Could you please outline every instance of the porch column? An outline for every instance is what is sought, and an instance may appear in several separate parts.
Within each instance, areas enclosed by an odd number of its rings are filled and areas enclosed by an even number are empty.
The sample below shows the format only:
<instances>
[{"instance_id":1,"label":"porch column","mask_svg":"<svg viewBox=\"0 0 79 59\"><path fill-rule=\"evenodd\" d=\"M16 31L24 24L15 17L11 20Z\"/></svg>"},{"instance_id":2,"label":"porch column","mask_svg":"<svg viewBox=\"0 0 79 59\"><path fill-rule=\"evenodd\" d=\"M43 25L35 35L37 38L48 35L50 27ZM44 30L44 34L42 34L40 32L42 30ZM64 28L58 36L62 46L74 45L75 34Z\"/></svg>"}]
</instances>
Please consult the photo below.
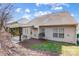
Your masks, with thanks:
<instances>
[{"instance_id":1,"label":"porch column","mask_svg":"<svg viewBox=\"0 0 79 59\"><path fill-rule=\"evenodd\" d=\"M22 28L20 27L19 27L19 40L21 43L22 39L21 41L22 32Z\"/></svg>"}]
</instances>

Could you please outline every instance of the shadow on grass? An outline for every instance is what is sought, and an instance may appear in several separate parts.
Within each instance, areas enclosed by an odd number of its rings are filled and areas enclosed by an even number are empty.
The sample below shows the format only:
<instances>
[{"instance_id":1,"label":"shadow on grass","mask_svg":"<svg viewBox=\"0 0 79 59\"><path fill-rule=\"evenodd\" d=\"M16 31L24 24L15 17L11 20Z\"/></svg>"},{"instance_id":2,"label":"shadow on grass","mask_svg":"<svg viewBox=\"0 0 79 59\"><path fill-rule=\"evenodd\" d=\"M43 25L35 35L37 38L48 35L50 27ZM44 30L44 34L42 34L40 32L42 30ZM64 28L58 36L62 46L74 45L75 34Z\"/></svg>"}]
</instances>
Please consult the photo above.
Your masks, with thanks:
<instances>
[{"instance_id":1,"label":"shadow on grass","mask_svg":"<svg viewBox=\"0 0 79 59\"><path fill-rule=\"evenodd\" d=\"M54 55L58 56L59 55L62 53L62 46L76 46L74 44L62 42L51 41L47 40L39 40L32 39L28 40L27 42L27 40L21 43L22 46L29 49L37 51L40 51L49 52L49 54L53 56ZM40 42L39 43L39 41L40 41Z\"/></svg>"}]
</instances>

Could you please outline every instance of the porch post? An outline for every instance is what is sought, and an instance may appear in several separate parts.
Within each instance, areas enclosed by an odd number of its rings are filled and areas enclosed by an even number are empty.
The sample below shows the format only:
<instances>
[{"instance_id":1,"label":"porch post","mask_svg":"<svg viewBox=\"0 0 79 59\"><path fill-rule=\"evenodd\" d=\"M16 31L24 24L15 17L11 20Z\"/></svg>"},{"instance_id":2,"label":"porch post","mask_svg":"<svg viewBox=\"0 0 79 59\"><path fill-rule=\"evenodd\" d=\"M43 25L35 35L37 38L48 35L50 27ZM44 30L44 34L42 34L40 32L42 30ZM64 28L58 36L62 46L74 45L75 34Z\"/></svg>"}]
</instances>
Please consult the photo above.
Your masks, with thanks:
<instances>
[{"instance_id":1,"label":"porch post","mask_svg":"<svg viewBox=\"0 0 79 59\"><path fill-rule=\"evenodd\" d=\"M21 41L22 29L23 28L19 27L19 39L20 43Z\"/></svg>"}]
</instances>

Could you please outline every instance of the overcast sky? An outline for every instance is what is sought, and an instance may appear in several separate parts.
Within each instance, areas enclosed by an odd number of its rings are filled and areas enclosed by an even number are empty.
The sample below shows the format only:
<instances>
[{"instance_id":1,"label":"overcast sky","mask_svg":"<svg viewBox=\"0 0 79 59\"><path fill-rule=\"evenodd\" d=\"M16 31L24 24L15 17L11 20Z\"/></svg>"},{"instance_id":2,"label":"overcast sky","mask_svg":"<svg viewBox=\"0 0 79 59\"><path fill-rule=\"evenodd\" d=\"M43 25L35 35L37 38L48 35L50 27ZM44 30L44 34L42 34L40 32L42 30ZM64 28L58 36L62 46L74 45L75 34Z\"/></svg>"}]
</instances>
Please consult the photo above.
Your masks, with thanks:
<instances>
[{"instance_id":1,"label":"overcast sky","mask_svg":"<svg viewBox=\"0 0 79 59\"><path fill-rule=\"evenodd\" d=\"M14 20L17 20L21 18L26 18L30 20L31 20L36 17L47 14L54 12L60 12L65 10L70 12L71 16L75 17L75 18L79 23L79 4L76 3L72 4L74 3L70 4L65 3L67 4L64 3L60 4L56 3L58 4L54 3L40 3L42 4L36 3L18 3L13 5L15 5L14 13L15 12L14 16Z\"/></svg>"}]
</instances>

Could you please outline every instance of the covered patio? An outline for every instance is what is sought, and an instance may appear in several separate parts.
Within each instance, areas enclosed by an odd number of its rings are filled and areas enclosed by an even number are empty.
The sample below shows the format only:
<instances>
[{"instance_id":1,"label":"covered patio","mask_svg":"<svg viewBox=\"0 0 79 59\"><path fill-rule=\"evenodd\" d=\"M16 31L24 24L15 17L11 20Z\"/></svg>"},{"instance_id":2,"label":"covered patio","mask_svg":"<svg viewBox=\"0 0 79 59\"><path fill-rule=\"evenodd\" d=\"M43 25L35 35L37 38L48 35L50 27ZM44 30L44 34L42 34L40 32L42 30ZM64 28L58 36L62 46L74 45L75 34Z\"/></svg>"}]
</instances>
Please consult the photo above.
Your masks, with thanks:
<instances>
[{"instance_id":1,"label":"covered patio","mask_svg":"<svg viewBox=\"0 0 79 59\"><path fill-rule=\"evenodd\" d=\"M8 29L8 33L9 31L12 35L12 39L11 40L15 43L14 41L18 42L21 41L22 37L21 39L22 35L22 26L16 22L15 23L9 24L7 25Z\"/></svg>"}]
</instances>

